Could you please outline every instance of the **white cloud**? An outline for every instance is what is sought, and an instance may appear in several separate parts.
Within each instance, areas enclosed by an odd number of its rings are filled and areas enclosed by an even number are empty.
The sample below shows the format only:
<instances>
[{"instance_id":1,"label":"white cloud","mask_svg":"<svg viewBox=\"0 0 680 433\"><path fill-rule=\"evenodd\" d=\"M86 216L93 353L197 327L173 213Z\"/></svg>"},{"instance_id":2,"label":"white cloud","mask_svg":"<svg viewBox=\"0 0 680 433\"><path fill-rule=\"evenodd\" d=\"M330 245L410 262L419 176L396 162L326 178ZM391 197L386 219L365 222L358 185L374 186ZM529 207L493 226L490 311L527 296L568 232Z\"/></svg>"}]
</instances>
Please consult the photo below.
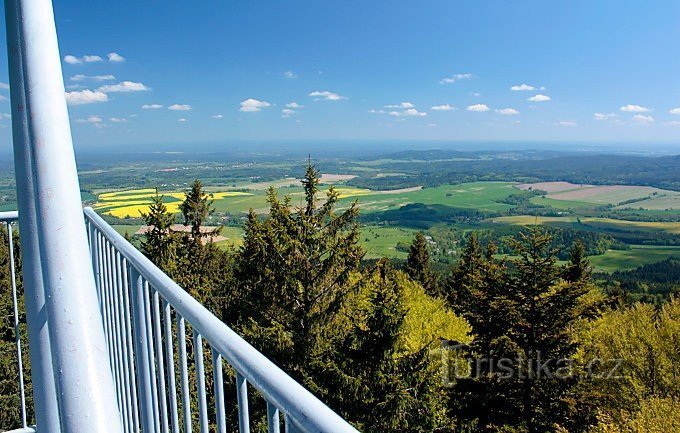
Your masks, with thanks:
<instances>
[{"instance_id":1,"label":"white cloud","mask_svg":"<svg viewBox=\"0 0 680 433\"><path fill-rule=\"evenodd\" d=\"M517 115L521 113L517 110L513 108L505 108L503 109L497 110L498 113L502 115Z\"/></svg>"},{"instance_id":2,"label":"white cloud","mask_svg":"<svg viewBox=\"0 0 680 433\"><path fill-rule=\"evenodd\" d=\"M187 122L187 119L185 118L179 118L177 121L181 123Z\"/></svg>"},{"instance_id":3,"label":"white cloud","mask_svg":"<svg viewBox=\"0 0 680 433\"><path fill-rule=\"evenodd\" d=\"M443 105L439 105L433 106L432 105L431 110L436 111L448 111L455 110L455 107L452 106L448 104L441 104Z\"/></svg>"},{"instance_id":4,"label":"white cloud","mask_svg":"<svg viewBox=\"0 0 680 433\"><path fill-rule=\"evenodd\" d=\"M115 52L112 52L107 55L109 62L116 62L116 63L125 61L125 58Z\"/></svg>"},{"instance_id":5,"label":"white cloud","mask_svg":"<svg viewBox=\"0 0 680 433\"><path fill-rule=\"evenodd\" d=\"M598 113L594 113L594 119L600 121L606 121L615 119L618 116L614 113L604 113L596 112Z\"/></svg>"},{"instance_id":6,"label":"white cloud","mask_svg":"<svg viewBox=\"0 0 680 433\"><path fill-rule=\"evenodd\" d=\"M103 122L103 120L100 116L92 115L91 115L86 118L82 119L76 119L77 124L78 123L92 123L94 124Z\"/></svg>"},{"instance_id":7,"label":"white cloud","mask_svg":"<svg viewBox=\"0 0 680 433\"><path fill-rule=\"evenodd\" d=\"M555 125L559 126L563 126L572 127L577 126L577 122L573 120L564 120L562 121L556 122Z\"/></svg>"},{"instance_id":8,"label":"white cloud","mask_svg":"<svg viewBox=\"0 0 680 433\"><path fill-rule=\"evenodd\" d=\"M336 101L339 100L347 99L347 98L336 93L328 91L314 91L308 94L308 96L314 97L318 100Z\"/></svg>"},{"instance_id":9,"label":"white cloud","mask_svg":"<svg viewBox=\"0 0 680 433\"><path fill-rule=\"evenodd\" d=\"M537 94L527 99L528 101L535 102L541 102L550 101L551 99L549 96L541 94Z\"/></svg>"},{"instance_id":10,"label":"white cloud","mask_svg":"<svg viewBox=\"0 0 680 433\"><path fill-rule=\"evenodd\" d=\"M126 123L127 121L127 119L123 118L111 117L109 120L114 123Z\"/></svg>"},{"instance_id":11,"label":"white cloud","mask_svg":"<svg viewBox=\"0 0 680 433\"><path fill-rule=\"evenodd\" d=\"M513 85L510 89L510 90L515 91L532 91L536 89L535 87L527 84L522 84L520 85Z\"/></svg>"},{"instance_id":12,"label":"white cloud","mask_svg":"<svg viewBox=\"0 0 680 433\"><path fill-rule=\"evenodd\" d=\"M263 108L270 107L271 105L269 102L257 100L257 99L250 98L245 100L240 103L241 107L240 106L239 111L244 112L259 112Z\"/></svg>"},{"instance_id":13,"label":"white cloud","mask_svg":"<svg viewBox=\"0 0 680 433\"><path fill-rule=\"evenodd\" d=\"M401 111L395 111L389 112L389 115L397 117L422 117L427 116L427 112L421 112L414 108L408 108L408 109Z\"/></svg>"},{"instance_id":14,"label":"white cloud","mask_svg":"<svg viewBox=\"0 0 680 433\"><path fill-rule=\"evenodd\" d=\"M475 105L471 105L466 108L468 111L479 112L485 112L490 110L490 108L485 104L473 104Z\"/></svg>"},{"instance_id":15,"label":"white cloud","mask_svg":"<svg viewBox=\"0 0 680 433\"><path fill-rule=\"evenodd\" d=\"M680 107L678 108L674 108L670 110L669 109L669 114L678 115L680 115Z\"/></svg>"},{"instance_id":16,"label":"white cloud","mask_svg":"<svg viewBox=\"0 0 680 433\"><path fill-rule=\"evenodd\" d=\"M82 59L84 62L89 63L100 62L104 60L100 57L101 56L96 55L84 55Z\"/></svg>"},{"instance_id":17,"label":"white cloud","mask_svg":"<svg viewBox=\"0 0 680 433\"><path fill-rule=\"evenodd\" d=\"M291 108L295 109L304 108L304 106L299 104L296 102L291 102L287 104L286 105L287 108Z\"/></svg>"},{"instance_id":18,"label":"white cloud","mask_svg":"<svg viewBox=\"0 0 680 433\"><path fill-rule=\"evenodd\" d=\"M374 114L386 114L386 111L382 110L378 110L373 109L369 110L369 113Z\"/></svg>"},{"instance_id":19,"label":"white cloud","mask_svg":"<svg viewBox=\"0 0 680 433\"><path fill-rule=\"evenodd\" d=\"M109 74L107 75L103 75L89 76L81 74L76 74L78 75L71 76L70 79L71 81L75 81L77 82L87 80L98 81L98 82L111 80L115 80L115 76Z\"/></svg>"},{"instance_id":20,"label":"white cloud","mask_svg":"<svg viewBox=\"0 0 680 433\"><path fill-rule=\"evenodd\" d=\"M9 89L9 85L8 84L4 82L0 82L0 89Z\"/></svg>"},{"instance_id":21,"label":"white cloud","mask_svg":"<svg viewBox=\"0 0 680 433\"><path fill-rule=\"evenodd\" d=\"M673 121L665 122L664 125L671 126L680 126L680 121L674 120Z\"/></svg>"},{"instance_id":22,"label":"white cloud","mask_svg":"<svg viewBox=\"0 0 680 433\"><path fill-rule=\"evenodd\" d=\"M140 107L143 109L160 109L164 107L163 105L159 104L145 104Z\"/></svg>"},{"instance_id":23,"label":"white cloud","mask_svg":"<svg viewBox=\"0 0 680 433\"><path fill-rule=\"evenodd\" d=\"M169 106L168 105L168 110L175 111L188 111L192 109L192 107L190 105L186 104L173 104Z\"/></svg>"},{"instance_id":24,"label":"white cloud","mask_svg":"<svg viewBox=\"0 0 680 433\"><path fill-rule=\"evenodd\" d=\"M638 105L633 104L629 104L624 106L620 107L620 111L627 112L631 112L640 113L647 112L651 111L651 109Z\"/></svg>"},{"instance_id":25,"label":"white cloud","mask_svg":"<svg viewBox=\"0 0 680 433\"><path fill-rule=\"evenodd\" d=\"M653 117L648 115L647 115L638 114L633 116L632 120L637 123L648 124L652 123L655 121Z\"/></svg>"},{"instance_id":26,"label":"white cloud","mask_svg":"<svg viewBox=\"0 0 680 433\"><path fill-rule=\"evenodd\" d=\"M87 90L74 91L65 93L66 100L69 105L81 105L95 103L104 102L108 101L108 95L100 91L94 91L85 89Z\"/></svg>"},{"instance_id":27,"label":"white cloud","mask_svg":"<svg viewBox=\"0 0 680 433\"><path fill-rule=\"evenodd\" d=\"M72 55L66 55L63 60L64 60L65 63L72 64L78 64L82 63L82 60Z\"/></svg>"},{"instance_id":28,"label":"white cloud","mask_svg":"<svg viewBox=\"0 0 680 433\"><path fill-rule=\"evenodd\" d=\"M299 77L294 73L295 72L289 70L289 71L284 72L284 74L285 78L290 79L294 79Z\"/></svg>"},{"instance_id":29,"label":"white cloud","mask_svg":"<svg viewBox=\"0 0 680 433\"><path fill-rule=\"evenodd\" d=\"M469 79L473 79L474 75L469 73L465 73L461 74L455 74L449 77L444 78L439 82L442 84L452 84L458 81Z\"/></svg>"},{"instance_id":30,"label":"white cloud","mask_svg":"<svg viewBox=\"0 0 680 433\"><path fill-rule=\"evenodd\" d=\"M124 81L117 84L111 85L105 85L96 90L107 93L120 92L131 92L146 91L150 89L141 82Z\"/></svg>"},{"instance_id":31,"label":"white cloud","mask_svg":"<svg viewBox=\"0 0 680 433\"><path fill-rule=\"evenodd\" d=\"M410 102L401 102L400 104L392 105L386 105L385 108L405 108L403 109L415 108L415 105Z\"/></svg>"},{"instance_id":32,"label":"white cloud","mask_svg":"<svg viewBox=\"0 0 680 433\"><path fill-rule=\"evenodd\" d=\"M0 101L4 101L7 100L7 97L0 95Z\"/></svg>"},{"instance_id":33,"label":"white cloud","mask_svg":"<svg viewBox=\"0 0 680 433\"><path fill-rule=\"evenodd\" d=\"M224 116L221 114L216 114L211 116L214 119L222 119Z\"/></svg>"},{"instance_id":34,"label":"white cloud","mask_svg":"<svg viewBox=\"0 0 680 433\"><path fill-rule=\"evenodd\" d=\"M283 110L282 108L282 117L287 118L298 112L288 108L284 108Z\"/></svg>"}]
</instances>

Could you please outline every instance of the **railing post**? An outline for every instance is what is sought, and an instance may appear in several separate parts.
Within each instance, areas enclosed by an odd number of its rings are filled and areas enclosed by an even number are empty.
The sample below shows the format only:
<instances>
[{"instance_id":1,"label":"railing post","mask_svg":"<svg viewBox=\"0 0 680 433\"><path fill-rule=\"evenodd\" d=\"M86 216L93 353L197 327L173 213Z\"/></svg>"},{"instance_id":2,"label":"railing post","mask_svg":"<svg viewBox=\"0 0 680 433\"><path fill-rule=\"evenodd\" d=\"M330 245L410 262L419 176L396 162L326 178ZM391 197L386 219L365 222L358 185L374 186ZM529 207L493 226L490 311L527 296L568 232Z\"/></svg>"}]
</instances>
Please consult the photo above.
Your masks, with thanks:
<instances>
[{"instance_id":1,"label":"railing post","mask_svg":"<svg viewBox=\"0 0 680 433\"><path fill-rule=\"evenodd\" d=\"M30 152L22 157L29 158L34 190L33 198L25 195L18 200L34 200L36 212L36 223L45 295L53 373L56 387L61 431L68 433L90 431L123 432L111 371L108 364L101 316L99 311L92 267L87 265L89 261L87 240L65 96L52 4L50 0L5 0L18 10L17 30L20 49ZM12 80L11 86L18 84Z\"/></svg>"},{"instance_id":2,"label":"railing post","mask_svg":"<svg viewBox=\"0 0 680 433\"><path fill-rule=\"evenodd\" d=\"M39 432L55 432L60 430L59 417L55 384L52 367L52 358L47 316L45 308L45 294L39 248L35 202L35 195L26 109L26 101L19 25L20 19L17 3L13 1L5 1L5 10L11 102L14 160L19 216L23 281L28 338L30 348L31 376L33 387L34 411L36 419L36 426Z\"/></svg>"},{"instance_id":3,"label":"railing post","mask_svg":"<svg viewBox=\"0 0 680 433\"><path fill-rule=\"evenodd\" d=\"M140 419L142 431L151 433L156 431L155 424L152 385L152 381L156 379L151 376L151 369L149 353L149 346L145 302L145 290L142 276L138 273L134 267L130 267L130 282L131 286L134 340L136 363L136 370L139 383L140 405Z\"/></svg>"}]
</instances>

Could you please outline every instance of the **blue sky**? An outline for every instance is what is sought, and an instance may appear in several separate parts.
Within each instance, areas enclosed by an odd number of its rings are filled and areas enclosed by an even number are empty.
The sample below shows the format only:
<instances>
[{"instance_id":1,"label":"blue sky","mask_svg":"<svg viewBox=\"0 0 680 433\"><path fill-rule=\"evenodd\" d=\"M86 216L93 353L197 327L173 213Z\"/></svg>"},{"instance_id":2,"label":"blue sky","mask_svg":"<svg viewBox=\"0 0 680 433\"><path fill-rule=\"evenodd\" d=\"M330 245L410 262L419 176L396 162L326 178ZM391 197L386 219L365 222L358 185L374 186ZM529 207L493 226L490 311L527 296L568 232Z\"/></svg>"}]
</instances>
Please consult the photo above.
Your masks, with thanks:
<instances>
[{"instance_id":1,"label":"blue sky","mask_svg":"<svg viewBox=\"0 0 680 433\"><path fill-rule=\"evenodd\" d=\"M79 148L156 143L196 143L209 141L335 139L500 140L667 143L680 141L680 2L570 1L307 1L206 1L200 2L100 1L55 1L55 12L74 139ZM0 147L9 147L9 119L1 116ZM0 81L7 82L6 53L0 58Z\"/></svg>"}]
</instances>

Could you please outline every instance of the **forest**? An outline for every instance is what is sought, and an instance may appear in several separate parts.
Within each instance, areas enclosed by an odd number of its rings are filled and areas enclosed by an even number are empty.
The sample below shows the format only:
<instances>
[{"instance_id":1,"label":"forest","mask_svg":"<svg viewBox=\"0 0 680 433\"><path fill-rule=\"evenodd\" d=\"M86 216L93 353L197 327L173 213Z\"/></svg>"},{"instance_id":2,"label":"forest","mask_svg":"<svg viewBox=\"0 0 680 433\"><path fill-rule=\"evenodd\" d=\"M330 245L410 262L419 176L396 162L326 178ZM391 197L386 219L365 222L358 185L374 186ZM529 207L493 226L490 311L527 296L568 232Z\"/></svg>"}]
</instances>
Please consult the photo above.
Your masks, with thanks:
<instances>
[{"instance_id":1,"label":"forest","mask_svg":"<svg viewBox=\"0 0 680 433\"><path fill-rule=\"evenodd\" d=\"M401 247L409 252L405 261L366 260L361 243L361 216L356 203L338 210L339 194L334 187L321 191L319 172L310 163L303 178L304 199L298 204L272 187L267 191L268 214L247 214L242 245L224 249L203 240L212 234L202 229L214 209L211 197L197 180L185 192L178 219L158 193L143 218L149 229L141 241L141 250L164 271L238 333L355 426L364 432L680 432L680 385L677 368L680 362L680 304L677 281L660 287L654 301L630 295L671 268L677 277L677 260L670 260L634 271L595 276L587 255L599 249L614 247L617 241L613 236L538 226L519 227L501 235L472 230L461 240L458 260L449 263L435 262L432 248L422 231L415 234L410 244ZM17 425L16 353L14 349L6 232L0 232L0 429ZM252 402L253 431L266 430L265 407ZM174 222L190 227L188 231L174 231ZM454 214L453 219L470 216Z\"/></svg>"}]
</instances>

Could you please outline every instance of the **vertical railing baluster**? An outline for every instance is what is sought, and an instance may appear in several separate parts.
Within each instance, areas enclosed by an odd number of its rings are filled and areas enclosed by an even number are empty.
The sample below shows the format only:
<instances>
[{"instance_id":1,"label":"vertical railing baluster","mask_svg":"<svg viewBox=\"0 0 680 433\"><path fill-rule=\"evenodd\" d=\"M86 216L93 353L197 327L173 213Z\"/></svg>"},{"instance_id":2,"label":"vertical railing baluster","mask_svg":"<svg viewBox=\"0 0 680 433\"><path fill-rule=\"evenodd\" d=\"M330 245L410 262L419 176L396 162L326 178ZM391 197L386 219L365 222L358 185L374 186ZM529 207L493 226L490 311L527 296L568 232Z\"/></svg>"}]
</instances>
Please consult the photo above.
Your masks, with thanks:
<instances>
[{"instance_id":1,"label":"vertical railing baluster","mask_svg":"<svg viewBox=\"0 0 680 433\"><path fill-rule=\"evenodd\" d=\"M131 431L131 415L129 409L129 394L127 391L127 383L124 364L123 351L123 343L122 322L120 315L120 305L119 301L120 283L119 263L118 260L119 255L114 246L111 244L111 272L112 276L111 297L113 326L115 342L114 346L116 357L116 367L118 371L119 380L120 408L124 429L127 433Z\"/></svg>"},{"instance_id":2,"label":"vertical railing baluster","mask_svg":"<svg viewBox=\"0 0 680 433\"><path fill-rule=\"evenodd\" d=\"M249 422L248 394L247 392L247 381L237 370L236 375L237 405L238 405L239 433L250 433Z\"/></svg>"},{"instance_id":3,"label":"vertical railing baluster","mask_svg":"<svg viewBox=\"0 0 680 433\"><path fill-rule=\"evenodd\" d=\"M106 256L107 290L106 295L107 315L109 326L110 342L111 364L111 369L113 374L116 391L116 397L121 418L121 424L125 430L125 424L123 412L124 405L122 397L122 393L121 370L118 361L118 341L116 333L116 327L114 299L113 295L115 288L112 246L107 239L105 246Z\"/></svg>"},{"instance_id":4,"label":"vertical railing baluster","mask_svg":"<svg viewBox=\"0 0 680 433\"><path fill-rule=\"evenodd\" d=\"M205 378L203 354L202 339L201 335L195 330L193 330L193 337L195 361L196 373L196 378L198 395L199 423L201 433L209 433L208 426L207 403Z\"/></svg>"},{"instance_id":5,"label":"vertical railing baluster","mask_svg":"<svg viewBox=\"0 0 680 433\"><path fill-rule=\"evenodd\" d=\"M131 266L132 309L134 321L134 327L136 363L137 376L139 381L140 389L140 410L142 431L146 433L150 433L155 431L153 401L152 392L152 382L155 378L151 374L150 358L148 355L149 346L145 305L145 288L143 278L135 268Z\"/></svg>"},{"instance_id":6,"label":"vertical railing baluster","mask_svg":"<svg viewBox=\"0 0 680 433\"><path fill-rule=\"evenodd\" d=\"M217 433L226 433L226 420L224 396L223 373L222 358L215 348L211 347L213 374L214 389L217 429Z\"/></svg>"},{"instance_id":7,"label":"vertical railing baluster","mask_svg":"<svg viewBox=\"0 0 680 433\"><path fill-rule=\"evenodd\" d=\"M187 360L186 337L185 319L178 314L177 313L179 357L182 400L184 431L186 433L192 433L191 412L188 366Z\"/></svg>"},{"instance_id":8,"label":"vertical railing baluster","mask_svg":"<svg viewBox=\"0 0 680 433\"><path fill-rule=\"evenodd\" d=\"M122 262L122 277L123 284L121 292L123 297L123 302L125 317L126 336L125 341L127 349L127 366L126 368L129 380L132 403L133 423L133 432L139 432L141 427L140 425L137 394L137 390L133 347L133 338L134 332L132 328L131 317L132 313L130 300L131 286L128 278L130 271L127 259L123 257Z\"/></svg>"},{"instance_id":9,"label":"vertical railing baluster","mask_svg":"<svg viewBox=\"0 0 680 433\"><path fill-rule=\"evenodd\" d=\"M116 320L118 324L118 328L120 355L120 362L125 404L126 428L126 432L132 433L134 429L133 410L133 404L131 395L135 391L131 387L130 376L129 378L130 368L128 361L128 355L127 334L123 297L123 293L125 290L122 267L123 267L123 260L121 254L115 249L115 260L114 258L116 278L115 295L117 309Z\"/></svg>"},{"instance_id":10,"label":"vertical railing baluster","mask_svg":"<svg viewBox=\"0 0 680 433\"><path fill-rule=\"evenodd\" d=\"M170 305L165 299L162 300L164 316L164 329L165 345L166 363L168 375L168 382L171 419L172 429L173 433L179 433L180 430L179 425L178 404L177 400L175 371L174 360L174 352L172 340L172 317Z\"/></svg>"},{"instance_id":11,"label":"vertical railing baluster","mask_svg":"<svg viewBox=\"0 0 680 433\"><path fill-rule=\"evenodd\" d=\"M157 355L159 387L159 398L161 415L162 429L164 433L169 433L168 416L168 411L166 395L166 389L163 345L161 327L161 321L159 295L158 291L154 291L153 296L154 324L153 324L155 339L155 352Z\"/></svg>"},{"instance_id":12,"label":"vertical railing baluster","mask_svg":"<svg viewBox=\"0 0 680 433\"><path fill-rule=\"evenodd\" d=\"M280 433L280 420L279 409L271 403L267 401L267 413L268 429L268 433Z\"/></svg>"},{"instance_id":13,"label":"vertical railing baluster","mask_svg":"<svg viewBox=\"0 0 680 433\"><path fill-rule=\"evenodd\" d=\"M160 433L161 430L159 408L159 399L157 378L156 359L154 348L154 340L152 322L153 324L152 316L150 292L153 288L149 285L148 281L144 281L144 304L145 312L148 350L147 354L148 354L151 378L152 397L155 432Z\"/></svg>"},{"instance_id":14,"label":"vertical railing baluster","mask_svg":"<svg viewBox=\"0 0 680 433\"><path fill-rule=\"evenodd\" d=\"M14 325L17 356L17 361L19 381L20 391L21 417L22 427L27 427L25 389L24 378L21 339L19 316L19 309L17 293L14 257L14 252L12 226L11 222L6 222L8 237L9 259L9 268L11 279L12 296L14 313Z\"/></svg>"},{"instance_id":15,"label":"vertical railing baluster","mask_svg":"<svg viewBox=\"0 0 680 433\"><path fill-rule=\"evenodd\" d=\"M285 418L285 433L302 433L302 430L297 427L299 426L296 426L294 421L290 416L286 415L285 414L284 420Z\"/></svg>"}]
</instances>

